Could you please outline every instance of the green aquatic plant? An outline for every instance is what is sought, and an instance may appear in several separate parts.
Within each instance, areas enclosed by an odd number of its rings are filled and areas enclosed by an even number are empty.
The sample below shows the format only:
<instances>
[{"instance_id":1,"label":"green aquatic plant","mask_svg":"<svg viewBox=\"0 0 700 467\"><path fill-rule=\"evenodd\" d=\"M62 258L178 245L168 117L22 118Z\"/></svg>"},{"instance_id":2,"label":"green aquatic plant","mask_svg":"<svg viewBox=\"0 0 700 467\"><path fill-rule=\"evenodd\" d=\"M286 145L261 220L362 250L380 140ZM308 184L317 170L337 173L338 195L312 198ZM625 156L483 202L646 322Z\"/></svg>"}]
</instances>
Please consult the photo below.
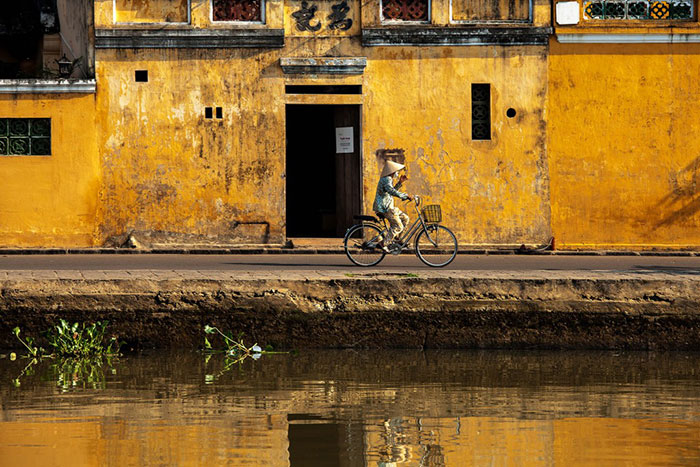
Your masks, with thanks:
<instances>
[{"instance_id":1,"label":"green aquatic plant","mask_svg":"<svg viewBox=\"0 0 700 467\"><path fill-rule=\"evenodd\" d=\"M240 364L249 357L254 360L259 359L262 355L277 354L284 354L289 352L276 352L269 344L263 350L257 343L249 346L243 341L243 333L239 333L235 338L231 332L224 332L213 326L207 325L203 328L205 333L204 340L205 365L208 365L211 359L214 354L224 354L223 364L223 368L215 374L205 374L205 384L211 384L222 375L228 372L236 365L240 369Z\"/></svg>"},{"instance_id":2,"label":"green aquatic plant","mask_svg":"<svg viewBox=\"0 0 700 467\"><path fill-rule=\"evenodd\" d=\"M240 361L248 357L256 359L266 352L256 343L250 347L245 344L242 337L244 333L239 333L236 339L230 331L223 332L216 327L207 325L203 328L205 333L204 340L204 351L207 353L215 353L224 352L227 357L232 357ZM214 346L206 335L211 335L218 338L223 344L223 348Z\"/></svg>"},{"instance_id":3,"label":"green aquatic plant","mask_svg":"<svg viewBox=\"0 0 700 467\"><path fill-rule=\"evenodd\" d=\"M61 319L58 325L46 332L46 337L53 352L46 354L44 349L35 345L35 338L27 336L24 340L20 337L21 330L18 326L13 329L13 333L28 351L28 355L35 358L56 356L81 358L85 357L118 355L121 344L114 335L107 340L106 335L107 322L98 321L92 324L78 323L70 324L65 320Z\"/></svg>"},{"instance_id":4,"label":"green aquatic plant","mask_svg":"<svg viewBox=\"0 0 700 467\"><path fill-rule=\"evenodd\" d=\"M119 350L122 345L115 336L107 338L106 334L107 322L96 322L91 324L79 323L70 324L62 318L58 325L46 332L46 338L52 351L48 354L45 349L35 345L36 338L28 336L24 338L20 337L21 331L19 327L13 328L13 333L27 350L27 355L22 356L30 359L28 363L18 376L13 381L14 386L20 386L20 379L24 376L33 374L33 367L45 359L55 360L51 366L53 376L56 380L57 385L64 390L74 387L91 387L96 389L104 387L104 368L105 363L111 368L111 358L120 355Z\"/></svg>"},{"instance_id":5,"label":"green aquatic plant","mask_svg":"<svg viewBox=\"0 0 700 467\"><path fill-rule=\"evenodd\" d=\"M104 389L106 385L105 380L105 366L115 372L110 357L96 356L85 358L60 358L53 362L50 367L49 374L59 388L65 391L73 389Z\"/></svg>"},{"instance_id":6,"label":"green aquatic plant","mask_svg":"<svg viewBox=\"0 0 700 467\"><path fill-rule=\"evenodd\" d=\"M35 346L33 337L27 337L23 340L20 336L21 331L19 327L15 327L13 330L13 333L16 337L24 346L27 350L29 355L34 358L40 357L43 354L44 350L43 348Z\"/></svg>"},{"instance_id":7,"label":"green aquatic plant","mask_svg":"<svg viewBox=\"0 0 700 467\"><path fill-rule=\"evenodd\" d=\"M116 337L105 338L107 323L98 321L88 325L84 323L75 323L71 325L66 321L61 319L59 325L55 326L55 329L49 331L47 335L48 340L55 353L61 356L86 357L105 355L115 355L119 353L120 344Z\"/></svg>"}]
</instances>

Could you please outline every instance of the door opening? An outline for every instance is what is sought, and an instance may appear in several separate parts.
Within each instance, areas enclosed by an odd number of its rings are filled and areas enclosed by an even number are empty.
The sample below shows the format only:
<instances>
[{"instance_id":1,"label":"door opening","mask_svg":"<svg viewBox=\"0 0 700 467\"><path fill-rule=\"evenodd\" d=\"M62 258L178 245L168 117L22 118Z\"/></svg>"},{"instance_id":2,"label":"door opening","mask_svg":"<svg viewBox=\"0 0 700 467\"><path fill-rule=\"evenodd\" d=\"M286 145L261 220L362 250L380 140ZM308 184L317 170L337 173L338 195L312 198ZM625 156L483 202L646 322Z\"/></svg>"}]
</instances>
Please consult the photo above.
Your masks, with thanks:
<instances>
[{"instance_id":1,"label":"door opening","mask_svg":"<svg viewBox=\"0 0 700 467\"><path fill-rule=\"evenodd\" d=\"M360 105L293 105L286 105L286 237L342 237L352 222L353 215L360 214Z\"/></svg>"}]
</instances>

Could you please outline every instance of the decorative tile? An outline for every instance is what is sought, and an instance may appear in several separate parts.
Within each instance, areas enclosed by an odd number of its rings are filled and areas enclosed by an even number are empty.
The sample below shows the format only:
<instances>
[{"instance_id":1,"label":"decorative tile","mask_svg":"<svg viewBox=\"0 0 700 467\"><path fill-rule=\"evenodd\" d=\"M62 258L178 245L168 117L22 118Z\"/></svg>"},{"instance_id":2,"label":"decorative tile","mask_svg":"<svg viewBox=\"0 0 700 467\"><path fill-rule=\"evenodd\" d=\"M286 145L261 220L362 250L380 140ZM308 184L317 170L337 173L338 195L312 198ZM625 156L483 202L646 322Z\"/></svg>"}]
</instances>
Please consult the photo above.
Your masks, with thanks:
<instances>
[{"instance_id":1,"label":"decorative tile","mask_svg":"<svg viewBox=\"0 0 700 467\"><path fill-rule=\"evenodd\" d=\"M48 118L0 118L0 155L51 155L51 120Z\"/></svg>"},{"instance_id":2,"label":"decorative tile","mask_svg":"<svg viewBox=\"0 0 700 467\"><path fill-rule=\"evenodd\" d=\"M607 1L603 0L601 1L587 1L583 3L584 18L588 20L692 20L694 15L693 7L693 3L686 0L671 0L653 1L627 0L613 0Z\"/></svg>"}]
</instances>

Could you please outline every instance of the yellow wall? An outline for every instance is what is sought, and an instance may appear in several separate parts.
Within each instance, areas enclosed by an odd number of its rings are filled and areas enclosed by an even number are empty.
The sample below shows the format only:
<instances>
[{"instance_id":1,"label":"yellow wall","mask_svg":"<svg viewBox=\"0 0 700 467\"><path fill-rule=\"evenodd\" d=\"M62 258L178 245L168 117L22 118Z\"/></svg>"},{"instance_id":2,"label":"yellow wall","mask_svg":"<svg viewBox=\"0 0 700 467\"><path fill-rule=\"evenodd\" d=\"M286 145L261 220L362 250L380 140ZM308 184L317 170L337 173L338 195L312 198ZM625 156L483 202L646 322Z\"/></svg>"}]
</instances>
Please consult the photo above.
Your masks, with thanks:
<instances>
[{"instance_id":1,"label":"yellow wall","mask_svg":"<svg viewBox=\"0 0 700 467\"><path fill-rule=\"evenodd\" d=\"M103 238L131 231L148 236L157 242L182 241L217 241L223 243L251 239L260 242L266 228L262 225L236 226L235 222L270 222L270 240L281 241L284 204L284 109L280 94L285 91L274 77L275 58L272 52L247 49L201 50L162 49L155 51L98 51L97 76L101 84L98 90L98 125L101 129L99 144L104 172L104 183L100 198L100 222ZM205 107L223 107L223 119L205 119ZM134 70L148 69L148 83L134 82Z\"/></svg>"},{"instance_id":2,"label":"yellow wall","mask_svg":"<svg viewBox=\"0 0 700 467\"><path fill-rule=\"evenodd\" d=\"M122 23L186 23L188 20L188 0L115 0L116 11L114 16L117 22Z\"/></svg>"},{"instance_id":3,"label":"yellow wall","mask_svg":"<svg viewBox=\"0 0 700 467\"><path fill-rule=\"evenodd\" d=\"M370 210L382 162L375 155L380 148L405 148L409 179L405 188L410 192L426 195L430 201L442 204L445 224L457 231L460 242L472 244L495 243L545 243L549 237L549 199L545 136L544 106L546 93L546 49L542 47L509 47L368 48L368 66L365 75L365 118L364 122L365 154L365 207ZM471 141L471 83L491 83L492 140L488 141ZM516 118L505 117L509 106L517 110Z\"/></svg>"},{"instance_id":4,"label":"yellow wall","mask_svg":"<svg viewBox=\"0 0 700 467\"><path fill-rule=\"evenodd\" d=\"M465 243L542 243L549 238L549 195L545 141L546 47L361 47L359 0L349 2L354 25L349 31L299 32L293 25L291 15L301 2L292 0L267 3L267 27L286 28L284 49L217 49L97 50L99 144L104 173L100 202L101 240L132 231L155 242L281 242L285 236L285 103L320 102L317 98L285 96L284 84L363 84L363 95L352 101L362 105L363 200L366 212L370 212L381 164L376 152L383 148L404 147L410 176L407 189L442 204L446 222ZM279 65L280 57L318 57L322 56L368 57L363 76L284 75ZM471 83L492 83L492 141L471 141ZM209 28L209 3L197 0L192 2L192 28ZM447 23L447 2L432 2L436 24ZM361 12L363 24L378 23L378 3ZM97 24L110 19L109 4L96 3ZM223 107L224 119L204 119L204 107ZM537 25L547 21L547 4L538 1L535 13ZM134 70L148 69L149 83L134 83ZM347 97L322 96L323 103L348 103ZM269 222L269 237L265 238L263 225L241 225L237 222ZM517 117L509 120L504 114L510 106L516 109ZM321 12L314 19L326 22L327 12ZM216 28L239 27L216 24Z\"/></svg>"},{"instance_id":5,"label":"yellow wall","mask_svg":"<svg viewBox=\"0 0 700 467\"><path fill-rule=\"evenodd\" d=\"M700 242L700 142L696 136L700 129L698 103L700 93L697 77L700 72L700 44L574 44L561 44L552 38L549 58L548 151L551 177L552 229L559 248L633 248L697 246Z\"/></svg>"},{"instance_id":6,"label":"yellow wall","mask_svg":"<svg viewBox=\"0 0 700 467\"><path fill-rule=\"evenodd\" d=\"M31 118L51 118L52 156L0 156L0 171L3 180L0 192L0 246L45 247L96 246L96 223L97 195L99 187L99 165L96 138L94 94L40 95L23 94L18 96L0 95L0 117Z\"/></svg>"}]
</instances>

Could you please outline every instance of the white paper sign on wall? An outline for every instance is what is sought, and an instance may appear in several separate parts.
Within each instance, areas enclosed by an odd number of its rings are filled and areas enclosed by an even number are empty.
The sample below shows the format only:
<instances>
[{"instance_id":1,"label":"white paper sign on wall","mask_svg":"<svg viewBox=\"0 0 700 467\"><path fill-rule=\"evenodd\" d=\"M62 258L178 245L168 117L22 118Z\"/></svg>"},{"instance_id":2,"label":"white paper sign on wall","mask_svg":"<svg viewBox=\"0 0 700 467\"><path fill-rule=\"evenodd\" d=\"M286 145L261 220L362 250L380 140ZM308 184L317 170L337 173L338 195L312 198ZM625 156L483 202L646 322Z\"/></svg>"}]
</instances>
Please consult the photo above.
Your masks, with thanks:
<instances>
[{"instance_id":1,"label":"white paper sign on wall","mask_svg":"<svg viewBox=\"0 0 700 467\"><path fill-rule=\"evenodd\" d=\"M338 127L335 129L336 135L336 153L354 153L353 132L353 127Z\"/></svg>"},{"instance_id":2,"label":"white paper sign on wall","mask_svg":"<svg viewBox=\"0 0 700 467\"><path fill-rule=\"evenodd\" d=\"M556 5L556 20L559 25L574 25L579 23L579 3L576 1L567 1L565 2L558 2Z\"/></svg>"}]
</instances>

